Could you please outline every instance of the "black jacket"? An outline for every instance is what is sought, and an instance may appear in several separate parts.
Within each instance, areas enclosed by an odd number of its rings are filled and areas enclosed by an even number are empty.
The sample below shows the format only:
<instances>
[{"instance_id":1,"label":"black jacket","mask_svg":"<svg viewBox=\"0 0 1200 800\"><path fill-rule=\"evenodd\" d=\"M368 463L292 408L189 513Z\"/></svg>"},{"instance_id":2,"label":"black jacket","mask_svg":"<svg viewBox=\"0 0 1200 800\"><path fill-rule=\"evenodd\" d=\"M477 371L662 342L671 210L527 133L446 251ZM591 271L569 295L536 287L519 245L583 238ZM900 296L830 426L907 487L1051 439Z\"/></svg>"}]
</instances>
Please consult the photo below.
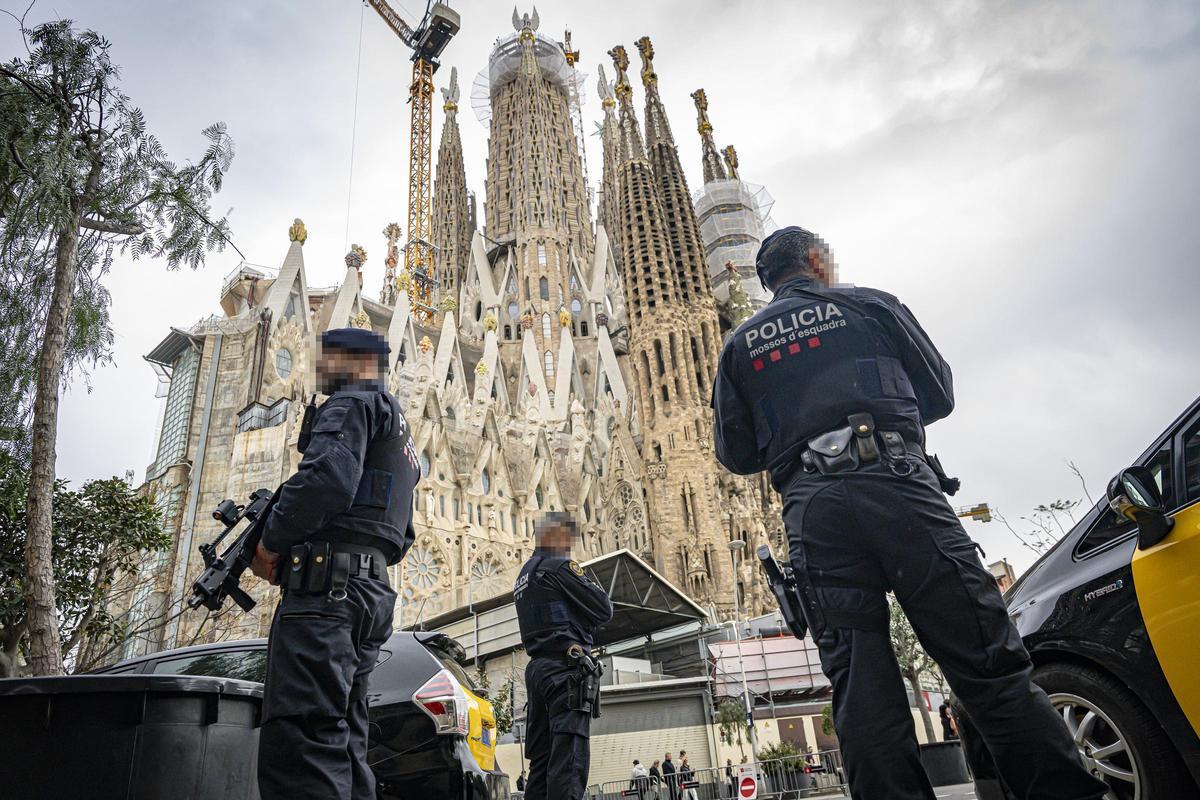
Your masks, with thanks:
<instances>
[{"instance_id":1,"label":"black jacket","mask_svg":"<svg viewBox=\"0 0 1200 800\"><path fill-rule=\"evenodd\" d=\"M874 289L854 287L827 288L803 277L783 284L773 301L740 326L725 343L713 391L714 443L717 457L729 470L742 475L770 469L774 479L791 473L808 439L843 425L849 413L872 413L878 430L897 430L910 440L924 444L923 426L949 415L954 406L951 370L908 309L894 296Z\"/></svg>"},{"instance_id":2,"label":"black jacket","mask_svg":"<svg viewBox=\"0 0 1200 800\"><path fill-rule=\"evenodd\" d=\"M397 402L379 383L351 385L338 390L317 409L311 437L297 471L285 482L263 532L263 545L273 552L285 552L290 546L306 541L330 541L363 545L382 549L390 564L400 560L415 537L411 525L414 489L421 472L409 429Z\"/></svg>"},{"instance_id":3,"label":"black jacket","mask_svg":"<svg viewBox=\"0 0 1200 800\"><path fill-rule=\"evenodd\" d=\"M514 586L514 598L523 645L530 656L562 656L573 643L591 648L596 629L612 618L613 611L611 601L604 589L585 573L576 561L536 551L522 569Z\"/></svg>"}]
</instances>

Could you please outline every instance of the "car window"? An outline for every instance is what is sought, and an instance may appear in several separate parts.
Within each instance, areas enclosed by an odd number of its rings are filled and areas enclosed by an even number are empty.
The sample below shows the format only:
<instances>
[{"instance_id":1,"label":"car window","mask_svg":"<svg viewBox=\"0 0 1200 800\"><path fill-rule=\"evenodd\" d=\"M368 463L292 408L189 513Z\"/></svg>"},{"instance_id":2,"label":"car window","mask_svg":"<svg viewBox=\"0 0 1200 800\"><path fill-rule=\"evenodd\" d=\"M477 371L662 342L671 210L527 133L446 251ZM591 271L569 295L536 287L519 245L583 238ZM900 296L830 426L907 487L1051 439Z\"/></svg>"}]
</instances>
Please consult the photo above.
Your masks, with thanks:
<instances>
[{"instance_id":1,"label":"car window","mask_svg":"<svg viewBox=\"0 0 1200 800\"><path fill-rule=\"evenodd\" d=\"M230 678L249 681L264 682L265 678L267 653L265 649L256 649L202 654L165 659L155 663L153 670L154 674L173 674Z\"/></svg>"},{"instance_id":2,"label":"car window","mask_svg":"<svg viewBox=\"0 0 1200 800\"><path fill-rule=\"evenodd\" d=\"M1110 543L1136 531L1136 525L1108 507L1107 499L1100 502L1101 514L1081 540L1076 550L1076 557L1085 557L1101 549ZM1159 451L1148 465L1164 498L1165 508L1175 507L1174 499L1173 482L1171 478L1171 452L1168 446Z\"/></svg>"},{"instance_id":3,"label":"car window","mask_svg":"<svg viewBox=\"0 0 1200 800\"><path fill-rule=\"evenodd\" d=\"M1200 424L1196 424L1190 431L1185 433L1183 438L1185 495L1184 503L1190 503L1200 499Z\"/></svg>"}]
</instances>

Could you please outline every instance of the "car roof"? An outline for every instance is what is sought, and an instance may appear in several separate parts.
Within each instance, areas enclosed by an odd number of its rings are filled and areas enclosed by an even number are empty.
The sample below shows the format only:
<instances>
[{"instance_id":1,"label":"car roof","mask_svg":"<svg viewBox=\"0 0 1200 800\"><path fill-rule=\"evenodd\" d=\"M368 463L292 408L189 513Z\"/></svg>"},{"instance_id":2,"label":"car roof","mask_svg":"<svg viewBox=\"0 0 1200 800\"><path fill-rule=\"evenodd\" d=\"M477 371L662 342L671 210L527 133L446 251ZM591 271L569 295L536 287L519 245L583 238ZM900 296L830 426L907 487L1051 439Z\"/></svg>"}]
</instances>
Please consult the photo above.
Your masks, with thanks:
<instances>
[{"instance_id":1,"label":"car roof","mask_svg":"<svg viewBox=\"0 0 1200 800\"><path fill-rule=\"evenodd\" d=\"M98 669L92 672L108 672L121 667L134 666L158 660L217 652L266 649L268 638L253 638L201 644L149 653L127 659ZM454 640L442 633L417 631L393 631L385 647L397 649L419 643L427 647L432 647L444 652L457 660L461 660L461 646Z\"/></svg>"}]
</instances>

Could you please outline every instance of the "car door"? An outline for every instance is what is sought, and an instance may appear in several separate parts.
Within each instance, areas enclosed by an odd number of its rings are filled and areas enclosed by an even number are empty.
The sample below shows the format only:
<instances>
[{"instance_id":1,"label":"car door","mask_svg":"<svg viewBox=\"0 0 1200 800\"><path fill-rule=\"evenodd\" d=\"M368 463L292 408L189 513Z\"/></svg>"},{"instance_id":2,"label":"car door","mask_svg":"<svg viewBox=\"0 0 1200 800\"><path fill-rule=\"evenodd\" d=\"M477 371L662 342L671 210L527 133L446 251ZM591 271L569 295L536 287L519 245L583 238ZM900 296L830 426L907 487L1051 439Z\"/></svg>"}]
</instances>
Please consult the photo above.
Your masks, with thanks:
<instances>
[{"instance_id":1,"label":"car door","mask_svg":"<svg viewBox=\"0 0 1200 800\"><path fill-rule=\"evenodd\" d=\"M1132 569L1139 604L1151 642L1163 672L1194 731L1200 734L1200 682L1195 679L1196 664L1200 662L1200 420L1193 419L1175 438L1174 476L1164 476L1162 483L1164 498L1171 498L1173 486L1179 502L1168 501L1168 508L1179 506L1173 514L1174 527L1162 541L1146 549L1137 548L1133 556Z\"/></svg>"}]
</instances>

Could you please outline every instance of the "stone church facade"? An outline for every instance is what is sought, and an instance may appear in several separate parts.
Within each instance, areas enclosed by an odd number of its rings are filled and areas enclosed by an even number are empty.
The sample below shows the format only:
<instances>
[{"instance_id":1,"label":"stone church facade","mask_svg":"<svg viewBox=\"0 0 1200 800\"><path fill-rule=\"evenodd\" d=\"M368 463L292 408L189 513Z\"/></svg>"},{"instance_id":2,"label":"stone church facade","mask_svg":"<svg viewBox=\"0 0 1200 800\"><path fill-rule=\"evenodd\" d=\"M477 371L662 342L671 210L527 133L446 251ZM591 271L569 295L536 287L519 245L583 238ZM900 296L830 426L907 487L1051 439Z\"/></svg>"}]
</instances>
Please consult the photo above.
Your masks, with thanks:
<instances>
[{"instance_id":1,"label":"stone church facade","mask_svg":"<svg viewBox=\"0 0 1200 800\"><path fill-rule=\"evenodd\" d=\"M577 53L537 31L537 20L524 17L495 46L485 70L489 142L483 228L476 231L459 138L457 81L447 87L433 203L435 314L411 307L394 225L383 232L387 278L377 301L368 296L361 272L367 253L355 246L339 286L321 290L308 285L303 252L308 233L297 219L279 270L243 265L224 281L220 313L188 329L175 329L146 357L159 373L165 408L145 489L154 493L175 535L175 546L152 565L160 580L139 590L134 610L144 618L175 609L202 565L195 549L219 531L209 512L225 497L242 500L256 488L273 488L294 470L301 456L294 449L304 405L313 394L316 338L327 328L368 327L388 339L394 360L388 379L412 427L423 473L415 498L416 543L391 576L399 595L396 624L406 626L508 590L532 547L532 522L546 510L569 510L581 528L580 560L626 548L721 619L731 616L736 590L746 613L762 613L774 604L755 564L744 560L735 576L728 541L781 545L778 499L762 478L729 475L713 458L709 398L727 316L713 297L703 239L657 84L651 42L641 39L644 135L635 111L625 49L613 49L616 83L602 82L604 166L595 221L579 143ZM265 635L272 603L266 601L249 614L229 613L216 622L188 613L131 648L156 649L221 635ZM254 580L254 595L266 600L269 588Z\"/></svg>"}]
</instances>

